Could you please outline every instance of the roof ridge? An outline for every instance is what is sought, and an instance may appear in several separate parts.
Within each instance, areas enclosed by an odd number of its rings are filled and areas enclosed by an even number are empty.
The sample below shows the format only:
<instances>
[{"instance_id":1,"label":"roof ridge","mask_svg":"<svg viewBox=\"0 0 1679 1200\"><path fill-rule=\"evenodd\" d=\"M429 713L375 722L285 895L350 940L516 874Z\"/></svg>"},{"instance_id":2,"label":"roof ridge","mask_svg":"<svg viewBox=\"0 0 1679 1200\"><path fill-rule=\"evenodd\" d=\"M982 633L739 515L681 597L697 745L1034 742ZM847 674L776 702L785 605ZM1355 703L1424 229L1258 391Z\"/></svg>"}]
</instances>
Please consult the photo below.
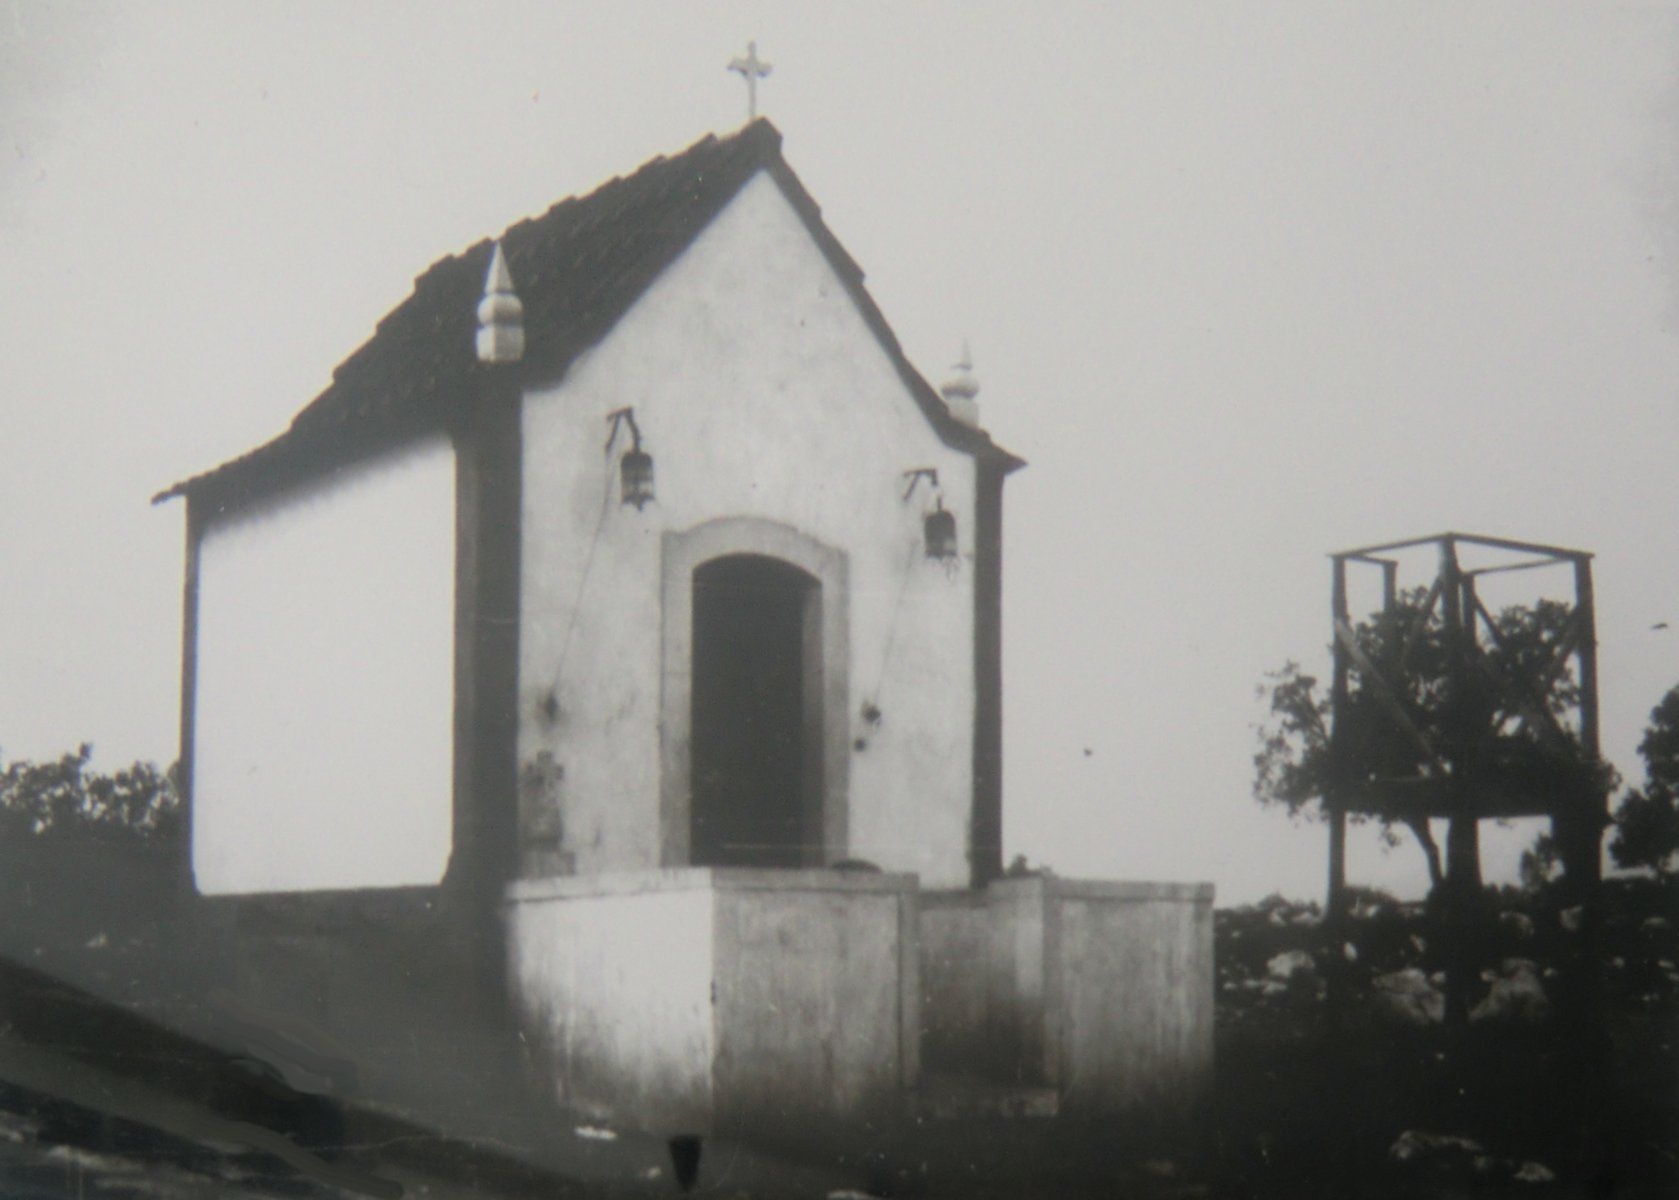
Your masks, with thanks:
<instances>
[{"instance_id":1,"label":"roof ridge","mask_svg":"<svg viewBox=\"0 0 1679 1200\"><path fill-rule=\"evenodd\" d=\"M440 257L415 277L409 293L378 320L372 333L333 369L331 381L293 417L286 431L245 454L176 484L154 498L154 502L213 485L228 494L279 485L307 461L336 462L448 422L482 368L474 351L475 315L493 245L501 242L527 317L523 377L558 378L579 352L598 341L759 170L767 170L802 218L935 428L953 444L979 452L999 451L984 433L959 426L910 361L862 284L862 272L821 220L819 208L780 155L782 135L769 120L759 117L724 137L709 132L675 155L654 157L626 175L615 176L585 194L564 197L539 214L518 219L499 234Z\"/></svg>"},{"instance_id":2,"label":"roof ridge","mask_svg":"<svg viewBox=\"0 0 1679 1200\"><path fill-rule=\"evenodd\" d=\"M629 173L614 175L586 192L575 192L556 201L541 213L520 218L509 224L496 237L481 237L461 250L445 254L414 276L409 292L377 320L372 334L334 369L334 376L353 361L358 351L363 348L395 319L403 315L409 301L415 299L427 283L434 283L440 272L453 264L474 259L478 254L488 254L491 246L517 231L540 225L559 210L569 206L585 204L662 167L676 165L689 156L710 146L745 142L749 135L760 136L767 131L777 148L780 144L780 135L768 118L758 118L723 140L713 132L707 133L674 155L657 154ZM567 231L571 237L597 226L606 214L602 213L582 230L574 229Z\"/></svg>"}]
</instances>

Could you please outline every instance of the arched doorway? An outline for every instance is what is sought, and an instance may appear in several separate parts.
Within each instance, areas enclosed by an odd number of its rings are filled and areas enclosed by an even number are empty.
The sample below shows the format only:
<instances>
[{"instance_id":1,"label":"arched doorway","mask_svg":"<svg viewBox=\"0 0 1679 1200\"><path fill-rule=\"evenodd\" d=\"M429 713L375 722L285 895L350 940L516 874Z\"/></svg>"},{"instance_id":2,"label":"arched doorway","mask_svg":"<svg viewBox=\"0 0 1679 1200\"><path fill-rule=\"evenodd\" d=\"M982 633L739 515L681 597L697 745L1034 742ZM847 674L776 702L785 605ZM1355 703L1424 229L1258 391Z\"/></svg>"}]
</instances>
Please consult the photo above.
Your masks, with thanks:
<instances>
[{"instance_id":1,"label":"arched doorway","mask_svg":"<svg viewBox=\"0 0 1679 1200\"><path fill-rule=\"evenodd\" d=\"M822 859L822 591L819 580L793 564L767 555L744 553L721 556L699 564L692 573L692 675L690 729L690 861L698 866L793 867L818 864Z\"/></svg>"}]
</instances>

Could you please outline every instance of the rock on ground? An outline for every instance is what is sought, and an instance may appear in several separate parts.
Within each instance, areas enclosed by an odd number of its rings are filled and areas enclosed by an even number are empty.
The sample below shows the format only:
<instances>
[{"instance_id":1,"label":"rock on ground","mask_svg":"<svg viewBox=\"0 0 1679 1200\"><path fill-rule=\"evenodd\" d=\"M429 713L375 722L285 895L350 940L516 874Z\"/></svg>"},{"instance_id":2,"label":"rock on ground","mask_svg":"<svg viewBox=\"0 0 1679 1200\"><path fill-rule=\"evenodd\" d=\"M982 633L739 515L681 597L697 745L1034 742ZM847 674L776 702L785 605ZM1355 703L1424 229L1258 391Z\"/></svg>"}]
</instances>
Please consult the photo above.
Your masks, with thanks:
<instances>
[{"instance_id":1,"label":"rock on ground","mask_svg":"<svg viewBox=\"0 0 1679 1200\"><path fill-rule=\"evenodd\" d=\"M1404 1130L1389 1149L1388 1156L1396 1162L1407 1162L1444 1155L1477 1156L1484 1154L1482 1146L1471 1139L1456 1135L1442 1134L1419 1130Z\"/></svg>"},{"instance_id":2,"label":"rock on ground","mask_svg":"<svg viewBox=\"0 0 1679 1200\"><path fill-rule=\"evenodd\" d=\"M1281 952L1267 962L1267 973L1274 978L1288 980L1300 973L1315 973L1315 966L1312 956L1304 950L1295 949Z\"/></svg>"},{"instance_id":3,"label":"rock on ground","mask_svg":"<svg viewBox=\"0 0 1679 1200\"><path fill-rule=\"evenodd\" d=\"M1537 965L1528 959L1507 959L1501 965L1487 996L1470 1011L1471 1022L1500 1021L1534 1025L1543 1023L1550 1016L1550 1002L1541 982Z\"/></svg>"},{"instance_id":4,"label":"rock on ground","mask_svg":"<svg viewBox=\"0 0 1679 1200\"><path fill-rule=\"evenodd\" d=\"M1416 968L1407 969L1376 977L1372 982L1372 1002L1377 1013L1397 1023L1419 1027L1440 1023L1444 1019L1445 1001L1443 993L1431 984L1422 971Z\"/></svg>"},{"instance_id":5,"label":"rock on ground","mask_svg":"<svg viewBox=\"0 0 1679 1200\"><path fill-rule=\"evenodd\" d=\"M1514 933L1521 940L1529 940L1535 935L1535 927L1531 918L1527 914L1517 911L1509 910L1499 914L1499 923Z\"/></svg>"}]
</instances>

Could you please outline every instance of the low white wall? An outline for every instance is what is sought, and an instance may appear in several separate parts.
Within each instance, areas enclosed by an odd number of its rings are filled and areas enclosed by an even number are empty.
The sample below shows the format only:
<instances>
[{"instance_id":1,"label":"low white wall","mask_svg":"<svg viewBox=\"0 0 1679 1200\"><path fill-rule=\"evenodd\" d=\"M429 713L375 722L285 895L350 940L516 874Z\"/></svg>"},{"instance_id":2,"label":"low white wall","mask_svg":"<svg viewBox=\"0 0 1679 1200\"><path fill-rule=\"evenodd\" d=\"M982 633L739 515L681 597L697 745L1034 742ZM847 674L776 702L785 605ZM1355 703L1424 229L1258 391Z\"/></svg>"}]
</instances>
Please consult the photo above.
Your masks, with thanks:
<instances>
[{"instance_id":1,"label":"low white wall","mask_svg":"<svg viewBox=\"0 0 1679 1200\"><path fill-rule=\"evenodd\" d=\"M913 875L853 875L827 871L759 872L716 871L717 1030L716 1093L720 1125L800 1137L813 1132L817 1121L837 1120L853 1124L895 1116L908 1088L917 1083L919 1031Z\"/></svg>"},{"instance_id":2,"label":"low white wall","mask_svg":"<svg viewBox=\"0 0 1679 1200\"><path fill-rule=\"evenodd\" d=\"M1210 1089L1213 1060L1212 885L1202 884L1107 883L1042 877L998 881L981 893L934 893L922 897L920 923L924 1049L928 1073L972 1074L998 1082L1058 1086L1063 1111L1187 1114Z\"/></svg>"},{"instance_id":3,"label":"low white wall","mask_svg":"<svg viewBox=\"0 0 1679 1200\"><path fill-rule=\"evenodd\" d=\"M1001 881L985 891L932 892L920 897L919 928L922 967L923 1067L930 1075L970 1075L1005 1084L1040 1084L1050 1082L1055 1066L1046 1059L1044 1004L1044 889L1039 879Z\"/></svg>"},{"instance_id":4,"label":"low white wall","mask_svg":"<svg viewBox=\"0 0 1679 1200\"><path fill-rule=\"evenodd\" d=\"M712 987L714 977L713 894L705 871L666 871L578 879L525 881L509 888L508 928L511 990L526 1039L534 1048L538 1069L551 1079L555 1099L565 1106L604 1119L628 1119L640 1127L668 1134L708 1132L712 1122L712 1063L715 1051Z\"/></svg>"},{"instance_id":5,"label":"low white wall","mask_svg":"<svg viewBox=\"0 0 1679 1200\"><path fill-rule=\"evenodd\" d=\"M821 871L760 871L689 868L516 882L508 890L511 989L526 1038L559 1103L599 1118L661 1134L727 1132L796 1137L890 1114L916 1079L917 1030L914 877Z\"/></svg>"},{"instance_id":6,"label":"low white wall","mask_svg":"<svg viewBox=\"0 0 1679 1200\"><path fill-rule=\"evenodd\" d=\"M1049 939L1053 952L1046 962L1046 991L1051 998L1049 1036L1057 1046L1063 1111L1146 1113L1160 1121L1187 1116L1210 1095L1213 1065L1213 1001L1212 886L1208 884L1108 884L1055 880L1050 891L1056 913Z\"/></svg>"}]
</instances>

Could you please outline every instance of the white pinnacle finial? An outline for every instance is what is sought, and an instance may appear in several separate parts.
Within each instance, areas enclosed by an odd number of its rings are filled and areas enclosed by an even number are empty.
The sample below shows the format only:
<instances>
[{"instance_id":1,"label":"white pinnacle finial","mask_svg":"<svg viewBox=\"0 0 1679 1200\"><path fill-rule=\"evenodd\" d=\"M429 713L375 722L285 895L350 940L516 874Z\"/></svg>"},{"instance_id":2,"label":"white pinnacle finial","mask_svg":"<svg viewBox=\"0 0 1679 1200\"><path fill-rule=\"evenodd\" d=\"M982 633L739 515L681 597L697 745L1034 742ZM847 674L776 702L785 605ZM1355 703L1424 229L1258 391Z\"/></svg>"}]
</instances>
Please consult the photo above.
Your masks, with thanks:
<instances>
[{"instance_id":1,"label":"white pinnacle finial","mask_svg":"<svg viewBox=\"0 0 1679 1200\"><path fill-rule=\"evenodd\" d=\"M979 408L976 398L980 389L979 384L972 372L972 356L968 341L964 339L961 358L954 366L955 374L942 385L940 392L953 417L965 424L977 427L980 423Z\"/></svg>"},{"instance_id":2,"label":"white pinnacle finial","mask_svg":"<svg viewBox=\"0 0 1679 1200\"><path fill-rule=\"evenodd\" d=\"M520 361L524 351L524 335L522 303L516 293L501 243L497 240L486 276L484 293L477 307L478 327L476 337L476 349L479 360L486 363L508 363Z\"/></svg>"},{"instance_id":3,"label":"white pinnacle finial","mask_svg":"<svg viewBox=\"0 0 1679 1200\"><path fill-rule=\"evenodd\" d=\"M735 57L727 66L728 70L742 75L747 84L749 103L749 121L756 118L756 89L758 80L770 76L772 65L757 58L756 41L749 41L747 54L743 57Z\"/></svg>"}]
</instances>

